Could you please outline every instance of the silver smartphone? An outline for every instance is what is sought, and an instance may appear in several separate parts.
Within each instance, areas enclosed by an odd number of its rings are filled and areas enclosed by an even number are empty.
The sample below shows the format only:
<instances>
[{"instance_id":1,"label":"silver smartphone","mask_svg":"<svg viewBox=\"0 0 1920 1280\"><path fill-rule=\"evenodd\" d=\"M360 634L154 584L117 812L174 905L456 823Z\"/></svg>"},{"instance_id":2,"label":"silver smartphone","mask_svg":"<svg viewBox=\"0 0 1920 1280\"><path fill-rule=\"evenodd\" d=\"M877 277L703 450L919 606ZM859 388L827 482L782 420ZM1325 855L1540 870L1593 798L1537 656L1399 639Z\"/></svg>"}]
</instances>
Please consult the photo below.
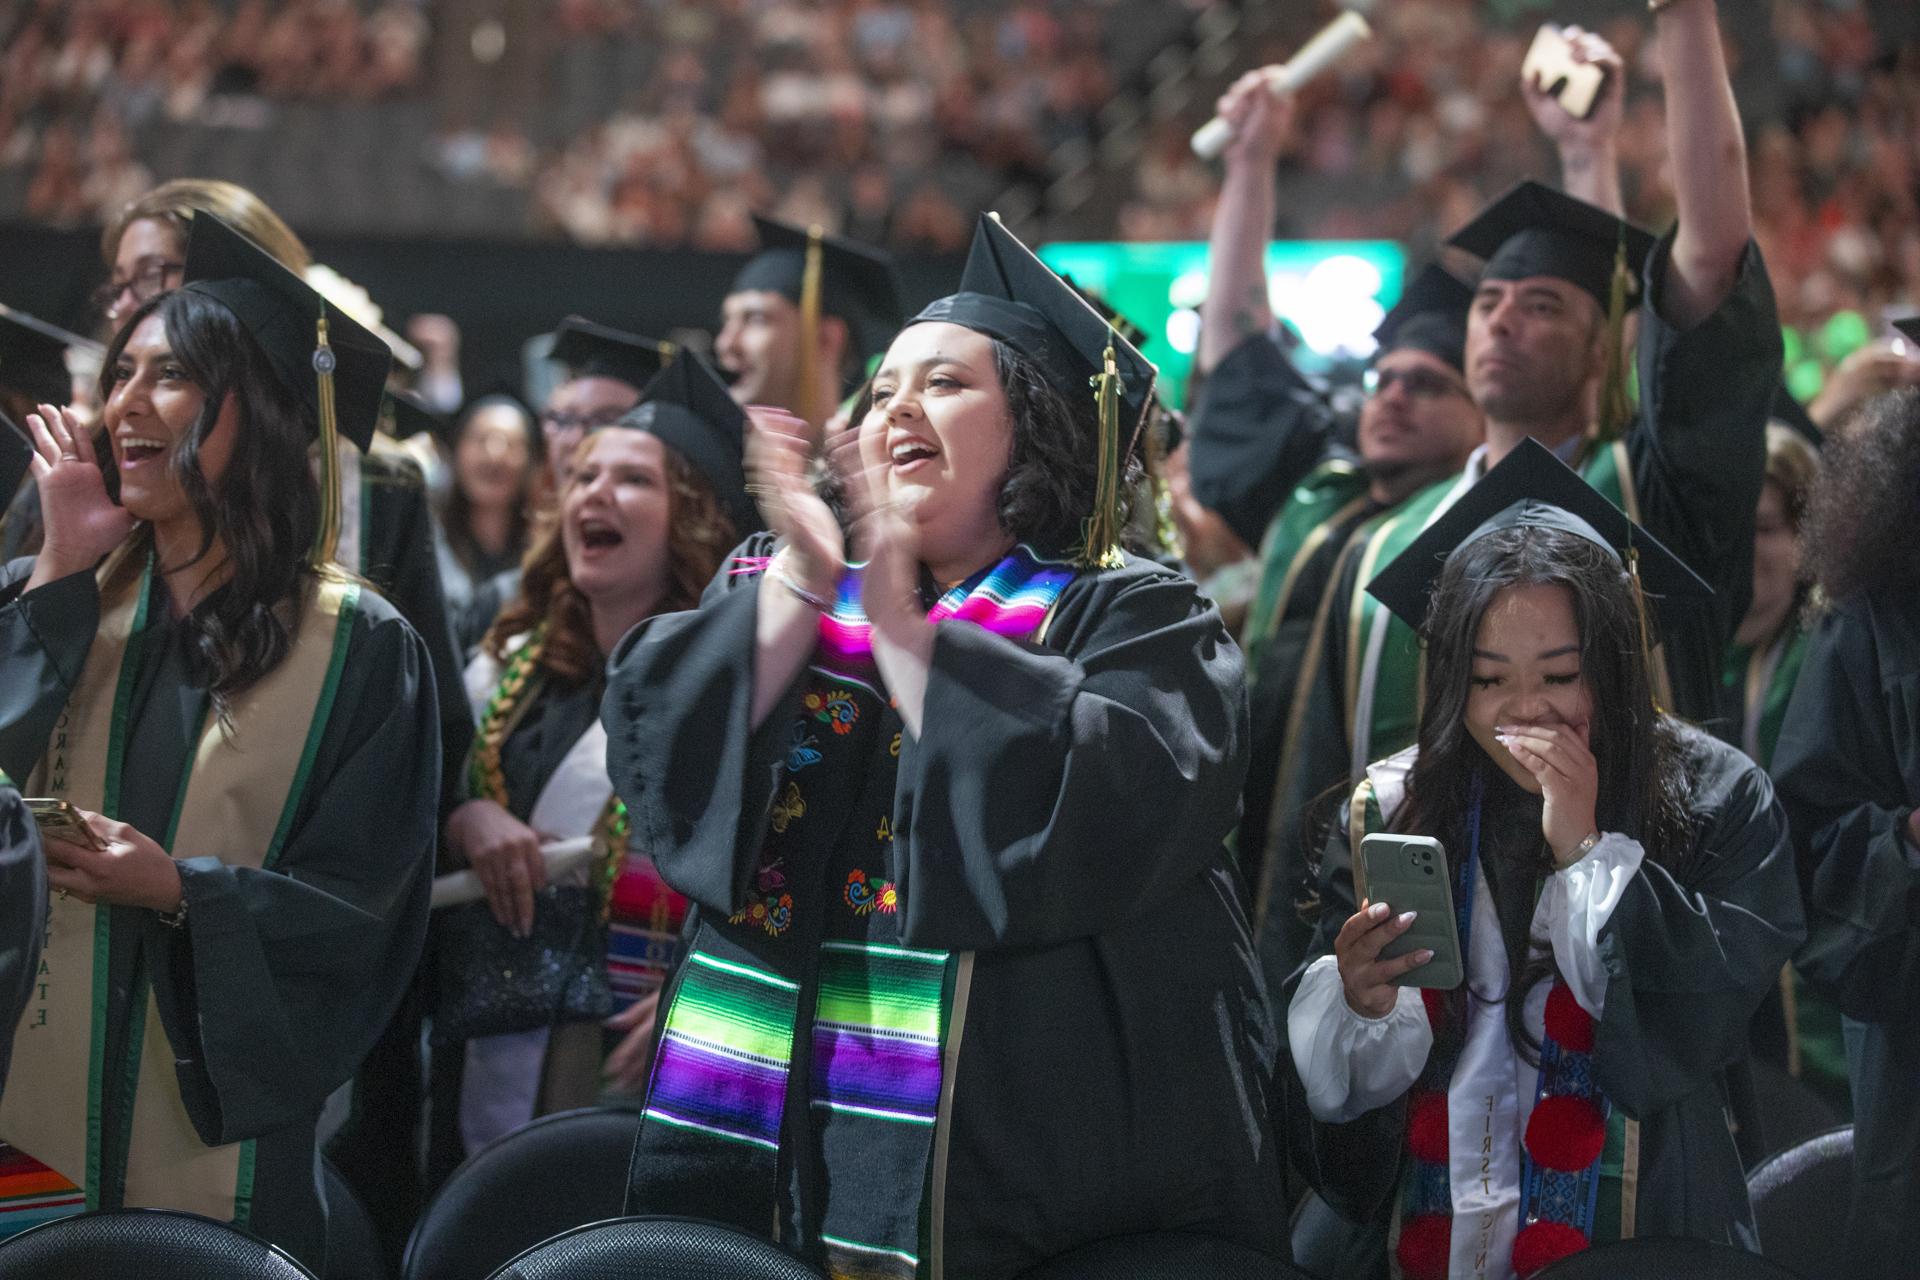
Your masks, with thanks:
<instances>
[{"instance_id":1,"label":"silver smartphone","mask_svg":"<svg viewBox=\"0 0 1920 1280\"><path fill-rule=\"evenodd\" d=\"M1432 837L1376 833L1363 837L1360 854L1365 896L1373 903L1386 903L1395 915L1413 910L1417 918L1407 930L1381 950L1381 959L1395 958L1420 949L1432 949L1432 959L1393 980L1394 985L1446 989L1460 985L1464 978L1464 966L1451 889L1452 877L1442 844Z\"/></svg>"}]
</instances>

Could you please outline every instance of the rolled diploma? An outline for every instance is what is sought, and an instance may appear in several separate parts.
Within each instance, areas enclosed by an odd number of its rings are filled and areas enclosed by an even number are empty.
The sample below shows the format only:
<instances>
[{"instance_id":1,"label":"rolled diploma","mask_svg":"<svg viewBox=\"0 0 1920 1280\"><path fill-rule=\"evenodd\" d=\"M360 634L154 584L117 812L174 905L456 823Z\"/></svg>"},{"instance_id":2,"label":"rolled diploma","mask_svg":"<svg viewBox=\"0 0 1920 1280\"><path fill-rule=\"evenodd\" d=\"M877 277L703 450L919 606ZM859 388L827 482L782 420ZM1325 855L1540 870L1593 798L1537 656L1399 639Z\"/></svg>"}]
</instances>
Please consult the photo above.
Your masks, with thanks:
<instances>
[{"instance_id":1,"label":"rolled diploma","mask_svg":"<svg viewBox=\"0 0 1920 1280\"><path fill-rule=\"evenodd\" d=\"M579 837L541 845L541 854L546 870L548 883L553 883L587 863L592 855L592 842L590 837ZM434 878L432 884L430 902L431 909L483 900L486 895L479 877L472 870L462 870Z\"/></svg>"},{"instance_id":2,"label":"rolled diploma","mask_svg":"<svg viewBox=\"0 0 1920 1280\"><path fill-rule=\"evenodd\" d=\"M1354 11L1345 11L1319 32L1286 63L1272 69L1267 76L1268 90L1277 96L1296 92L1340 59L1355 45L1371 36L1371 30L1364 17ZM1224 118L1216 116L1194 133L1190 145L1197 156L1209 160L1218 156L1232 138L1232 127Z\"/></svg>"}]
</instances>

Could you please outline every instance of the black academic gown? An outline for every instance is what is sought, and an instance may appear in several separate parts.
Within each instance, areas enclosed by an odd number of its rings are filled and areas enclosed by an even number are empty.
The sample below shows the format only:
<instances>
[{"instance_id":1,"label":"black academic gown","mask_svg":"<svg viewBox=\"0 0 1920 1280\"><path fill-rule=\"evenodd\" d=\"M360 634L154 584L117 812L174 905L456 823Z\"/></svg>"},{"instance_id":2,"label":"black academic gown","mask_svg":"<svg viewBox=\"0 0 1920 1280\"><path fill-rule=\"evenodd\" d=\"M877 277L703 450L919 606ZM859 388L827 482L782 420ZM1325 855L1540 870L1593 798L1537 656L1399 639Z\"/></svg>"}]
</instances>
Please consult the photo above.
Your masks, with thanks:
<instances>
[{"instance_id":1,"label":"black academic gown","mask_svg":"<svg viewBox=\"0 0 1920 1280\"><path fill-rule=\"evenodd\" d=\"M1736 750L1696 729L1684 728L1682 742L1692 784L1693 846L1669 868L1646 858L1600 934L1599 953L1609 976L1603 1013L1595 1029L1594 1078L1615 1107L1640 1124L1636 1235L1707 1239L1756 1247L1742 1164L1728 1125L1723 1070L1744 1057L1753 1013L1806 933L1785 817L1766 773ZM1313 1124L1312 1174L1321 1193L1352 1222L1372 1221L1397 1191L1404 1143L1404 1100L1342 1125ZM1313 958L1331 953L1338 932L1356 908L1347 824L1341 823L1329 837L1320 881L1325 906Z\"/></svg>"},{"instance_id":2,"label":"black academic gown","mask_svg":"<svg viewBox=\"0 0 1920 1280\"><path fill-rule=\"evenodd\" d=\"M321 1271L327 1256L314 1131L322 1104L357 1068L410 982L425 933L440 767L436 703L423 642L385 601L365 590L352 629L336 698L290 833L272 871L241 869L176 849L189 917L185 930L171 930L144 908L112 909L107 1058L124 1057L142 974L150 981L175 1059L182 1098L197 1132L212 1145L257 1138L251 1230ZM10 565L0 586L0 769L24 777L37 763L88 653L99 618L99 594L92 573L76 574L23 594L31 561ZM159 583L137 659L130 728L120 789L122 820L156 839L167 829L208 698L191 671L186 636ZM110 1125L125 1101L108 1092L102 1112Z\"/></svg>"},{"instance_id":3,"label":"black academic gown","mask_svg":"<svg viewBox=\"0 0 1920 1280\"><path fill-rule=\"evenodd\" d=\"M22 1014L33 995L48 909L48 884L37 829L17 791L0 772L0 1094L4 1090L15 1030Z\"/></svg>"},{"instance_id":4,"label":"black academic gown","mask_svg":"<svg viewBox=\"0 0 1920 1280\"><path fill-rule=\"evenodd\" d=\"M1710 316L1685 331L1662 318L1661 303L1674 234L1667 234L1647 263L1637 354L1640 405L1624 436L1640 523L1713 588L1711 600L1650 599L1672 686L1674 713L1694 723L1711 723L1717 716L1724 653L1751 599L1754 520L1765 472L1765 431L1782 350L1772 287L1757 247L1746 248L1733 289ZM1287 824L1277 846L1298 864L1325 839L1331 817L1353 784L1346 692L1352 666L1363 657L1348 650L1349 627L1332 625L1308 686L1305 727L1292 776L1279 780L1273 801ZM1301 961L1296 930L1286 913L1271 912L1259 941L1270 984L1276 986ZM1363 547L1356 545L1343 557L1334 591L1336 623L1367 585L1360 575ZM1384 759L1410 742L1373 742L1371 755Z\"/></svg>"},{"instance_id":5,"label":"black academic gown","mask_svg":"<svg viewBox=\"0 0 1920 1280\"><path fill-rule=\"evenodd\" d=\"M896 888L904 946L976 953L953 1090L944 1238L946 1275L1002 1280L1094 1238L1156 1230L1207 1232L1285 1257L1287 1238L1268 1090L1273 1039L1224 837L1232 824L1244 765L1246 717L1240 659L1215 610L1185 577L1137 559L1121 569L1083 575L1064 588L1043 647L1013 642L966 623L938 626L920 740L904 735L891 711L877 725L870 762L810 791L801 848L790 832L787 863L804 911L814 875L836 898L848 864L882 865ZM610 774L663 878L710 916L724 918L743 907L786 768L804 675L757 730L750 725L756 604L763 580L721 571L700 609L644 622L615 652L605 706ZM787 1238L802 1238L828 1184L859 1184L860 1172L784 1155L808 1109L788 1103L783 1138ZM802 976L801 1009L812 1010L812 970ZM763 535L741 553L764 556L773 546Z\"/></svg>"},{"instance_id":6,"label":"black academic gown","mask_svg":"<svg viewBox=\"0 0 1920 1280\"><path fill-rule=\"evenodd\" d=\"M1849 1054L1855 1117L1855 1200L1843 1238L1846 1264L1838 1273L1860 1280L1910 1276L1920 1247L1920 1111L1913 1094L1920 1072L1920 854L1906 836L1909 816L1920 803L1920 602L1892 594L1841 601L1816 623L1772 764L1792 824L1808 906L1810 937L1796 961L1802 974L1864 1028L1857 1051Z\"/></svg>"}]
</instances>

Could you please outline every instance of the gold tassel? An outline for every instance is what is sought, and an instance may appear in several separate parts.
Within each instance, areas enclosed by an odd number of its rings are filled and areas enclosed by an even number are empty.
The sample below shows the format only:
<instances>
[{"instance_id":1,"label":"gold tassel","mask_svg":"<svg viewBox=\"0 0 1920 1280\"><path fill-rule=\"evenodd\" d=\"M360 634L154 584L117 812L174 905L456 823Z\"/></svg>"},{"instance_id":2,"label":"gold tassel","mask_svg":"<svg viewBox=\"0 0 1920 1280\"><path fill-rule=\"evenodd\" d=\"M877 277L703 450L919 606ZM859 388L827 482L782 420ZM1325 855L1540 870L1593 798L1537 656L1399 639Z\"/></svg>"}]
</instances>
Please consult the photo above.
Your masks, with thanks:
<instances>
[{"instance_id":1,"label":"gold tassel","mask_svg":"<svg viewBox=\"0 0 1920 1280\"><path fill-rule=\"evenodd\" d=\"M1159 421L1150 423L1143 429L1145 466L1154 510L1156 538L1162 551L1178 560L1185 560L1185 549L1174 515L1172 494L1165 475L1166 445L1168 429L1164 410L1158 415Z\"/></svg>"},{"instance_id":2,"label":"gold tassel","mask_svg":"<svg viewBox=\"0 0 1920 1280\"><path fill-rule=\"evenodd\" d=\"M321 510L311 557L316 566L325 565L335 558L340 530L341 512L340 478L337 455L338 439L333 376L338 361L330 346L328 321L323 311L316 324L317 344L312 360L318 387L319 460Z\"/></svg>"},{"instance_id":3,"label":"gold tassel","mask_svg":"<svg viewBox=\"0 0 1920 1280\"><path fill-rule=\"evenodd\" d=\"M1114 332L1109 325L1109 342L1103 357L1103 371L1093 379L1099 420L1095 508L1084 524L1083 543L1076 561L1085 568L1119 568L1125 563L1119 544L1120 485L1124 462L1124 447L1120 437L1120 399L1123 385L1117 367Z\"/></svg>"},{"instance_id":4,"label":"gold tassel","mask_svg":"<svg viewBox=\"0 0 1920 1280\"><path fill-rule=\"evenodd\" d=\"M1660 655L1651 641L1651 625L1639 569L1638 549L1630 545L1625 553L1638 619L1639 639L1642 657L1645 664L1657 714L1665 714L1673 702L1669 678Z\"/></svg>"},{"instance_id":5,"label":"gold tassel","mask_svg":"<svg viewBox=\"0 0 1920 1280\"><path fill-rule=\"evenodd\" d=\"M817 403L818 361L817 347L821 314L823 282L823 229L816 224L809 227L799 302L799 402L794 409L809 425L821 420L821 406Z\"/></svg>"},{"instance_id":6,"label":"gold tassel","mask_svg":"<svg viewBox=\"0 0 1920 1280\"><path fill-rule=\"evenodd\" d=\"M1624 347L1624 332L1629 298L1638 291L1627 261L1626 228L1621 224L1610 286L1606 326L1606 358L1598 416L1593 433L1594 440L1603 444L1617 439L1625 429L1633 411L1627 388L1627 357Z\"/></svg>"}]
</instances>

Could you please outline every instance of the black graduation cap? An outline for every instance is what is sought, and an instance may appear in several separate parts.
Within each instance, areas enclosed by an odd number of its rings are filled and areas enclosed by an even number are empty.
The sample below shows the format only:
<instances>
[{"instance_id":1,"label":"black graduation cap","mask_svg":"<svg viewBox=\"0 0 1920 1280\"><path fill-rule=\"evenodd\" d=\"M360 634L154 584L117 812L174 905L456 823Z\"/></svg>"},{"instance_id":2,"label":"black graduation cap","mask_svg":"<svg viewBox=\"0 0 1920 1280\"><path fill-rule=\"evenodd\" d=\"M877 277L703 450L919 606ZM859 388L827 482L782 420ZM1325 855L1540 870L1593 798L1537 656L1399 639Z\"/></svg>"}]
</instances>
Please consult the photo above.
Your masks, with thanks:
<instances>
[{"instance_id":1,"label":"black graduation cap","mask_svg":"<svg viewBox=\"0 0 1920 1280\"><path fill-rule=\"evenodd\" d=\"M405 440L424 433L442 442L448 442L450 424L446 417L431 407L414 391L392 390L387 393L387 406L392 416L392 434L396 440Z\"/></svg>"},{"instance_id":2,"label":"black graduation cap","mask_svg":"<svg viewBox=\"0 0 1920 1280\"><path fill-rule=\"evenodd\" d=\"M747 493L743 459L748 419L717 374L695 353L684 350L645 387L640 403L619 420L617 426L650 432L669 445L709 481L722 507L734 523L736 536L742 537L763 527L756 506Z\"/></svg>"},{"instance_id":3,"label":"black graduation cap","mask_svg":"<svg viewBox=\"0 0 1920 1280\"><path fill-rule=\"evenodd\" d=\"M1817 449L1823 444L1824 434L1798 399L1781 382L1775 389L1769 416L1771 420L1779 422L1790 428Z\"/></svg>"},{"instance_id":4,"label":"black graduation cap","mask_svg":"<svg viewBox=\"0 0 1920 1280\"><path fill-rule=\"evenodd\" d=\"M753 219L760 236L761 250L740 269L727 293L758 291L776 292L798 306L803 302L807 252L816 235L820 249L820 312L844 320L859 359L865 361L884 350L901 325L903 315L891 256L851 240L775 221L756 214Z\"/></svg>"},{"instance_id":5,"label":"black graduation cap","mask_svg":"<svg viewBox=\"0 0 1920 1280\"><path fill-rule=\"evenodd\" d=\"M676 355L677 347L673 343L615 329L573 315L565 318L555 330L550 358L566 366L574 378L605 377L629 384L638 392Z\"/></svg>"},{"instance_id":6,"label":"black graduation cap","mask_svg":"<svg viewBox=\"0 0 1920 1280\"><path fill-rule=\"evenodd\" d=\"M1521 182L1482 211L1447 241L1486 260L1480 280L1514 280L1537 276L1551 276L1567 280L1594 296L1603 312L1608 312L1616 259L1624 250L1624 266L1636 287L1657 240L1651 234L1598 207L1530 180Z\"/></svg>"},{"instance_id":7,"label":"black graduation cap","mask_svg":"<svg viewBox=\"0 0 1920 1280\"><path fill-rule=\"evenodd\" d=\"M1907 339L1920 344L1920 314L1909 317L1892 321L1893 327Z\"/></svg>"},{"instance_id":8,"label":"black graduation cap","mask_svg":"<svg viewBox=\"0 0 1920 1280\"><path fill-rule=\"evenodd\" d=\"M1429 265L1414 279L1374 332L1380 356L1399 349L1416 349L1437 358L1456 370L1463 371L1467 316L1474 294L1474 289L1437 263Z\"/></svg>"},{"instance_id":9,"label":"black graduation cap","mask_svg":"<svg viewBox=\"0 0 1920 1280\"><path fill-rule=\"evenodd\" d=\"M995 337L1032 359L1063 394L1073 401L1092 394L1089 380L1102 372L1104 351L1112 345L1121 382L1123 443L1131 437L1154 390L1158 370L1069 285L1049 269L990 213L980 216L958 292L930 304L908 323L940 321L958 324Z\"/></svg>"},{"instance_id":10,"label":"black graduation cap","mask_svg":"<svg viewBox=\"0 0 1920 1280\"><path fill-rule=\"evenodd\" d=\"M4 513L29 473L35 451L25 431L4 414L0 412L0 513Z\"/></svg>"},{"instance_id":11,"label":"black graduation cap","mask_svg":"<svg viewBox=\"0 0 1920 1280\"><path fill-rule=\"evenodd\" d=\"M1146 331L1112 307L1102 298L1076 281L1070 273L1061 272L1061 279L1124 338L1137 347L1143 346L1147 338Z\"/></svg>"},{"instance_id":12,"label":"black graduation cap","mask_svg":"<svg viewBox=\"0 0 1920 1280\"><path fill-rule=\"evenodd\" d=\"M8 387L38 403L67 404L72 398L72 380L65 362L67 348L98 349L99 345L0 303L0 386Z\"/></svg>"},{"instance_id":13,"label":"black graduation cap","mask_svg":"<svg viewBox=\"0 0 1920 1280\"><path fill-rule=\"evenodd\" d=\"M283 385L314 412L316 425L325 433L320 373L330 373L334 429L364 450L369 446L378 422L381 398L393 357L387 345L312 288L300 277L213 214L197 210L191 222L183 288L203 294L227 306L260 345ZM330 360L319 352L317 322L325 319Z\"/></svg>"},{"instance_id":14,"label":"black graduation cap","mask_svg":"<svg viewBox=\"0 0 1920 1280\"><path fill-rule=\"evenodd\" d=\"M1606 549L1625 565L1629 548L1637 555L1637 571L1644 591L1655 596L1708 597L1712 589L1687 565L1535 439L1526 438L1417 537L1414 542L1368 584L1367 591L1418 630L1425 622L1429 598L1447 559L1458 548L1489 534L1520 527L1551 528L1577 536Z\"/></svg>"}]
</instances>

